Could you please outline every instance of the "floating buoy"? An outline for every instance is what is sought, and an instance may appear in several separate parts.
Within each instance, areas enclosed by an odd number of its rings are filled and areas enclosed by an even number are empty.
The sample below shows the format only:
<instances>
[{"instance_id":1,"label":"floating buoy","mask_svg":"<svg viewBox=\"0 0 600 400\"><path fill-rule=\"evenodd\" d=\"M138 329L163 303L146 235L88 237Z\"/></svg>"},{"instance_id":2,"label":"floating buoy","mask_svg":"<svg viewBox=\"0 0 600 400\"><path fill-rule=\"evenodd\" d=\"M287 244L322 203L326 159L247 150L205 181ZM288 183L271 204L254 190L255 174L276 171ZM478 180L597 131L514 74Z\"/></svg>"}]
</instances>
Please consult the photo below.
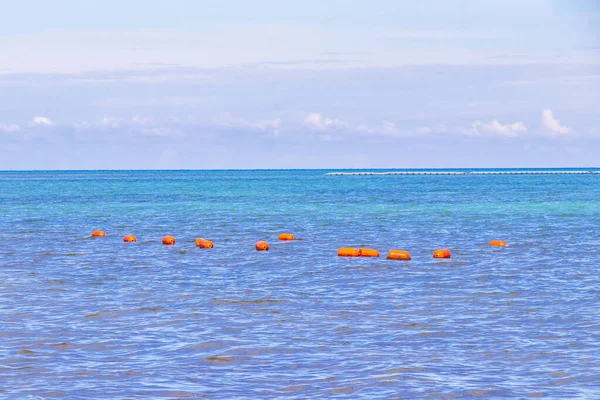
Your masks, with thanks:
<instances>
[{"instance_id":1,"label":"floating buoy","mask_svg":"<svg viewBox=\"0 0 600 400\"><path fill-rule=\"evenodd\" d=\"M404 250L390 250L387 259L392 260L411 260L411 256L409 252Z\"/></svg>"},{"instance_id":2,"label":"floating buoy","mask_svg":"<svg viewBox=\"0 0 600 400\"><path fill-rule=\"evenodd\" d=\"M358 257L360 253L358 249L354 248L339 248L338 251L338 256L343 257Z\"/></svg>"},{"instance_id":3,"label":"floating buoy","mask_svg":"<svg viewBox=\"0 0 600 400\"><path fill-rule=\"evenodd\" d=\"M489 242L490 247L491 246L499 246L503 247L506 246L506 242L501 240L493 240Z\"/></svg>"},{"instance_id":4,"label":"floating buoy","mask_svg":"<svg viewBox=\"0 0 600 400\"><path fill-rule=\"evenodd\" d=\"M267 242L263 241L258 241L257 243L256 241L255 247L257 251L268 251L269 249L269 245Z\"/></svg>"},{"instance_id":5,"label":"floating buoy","mask_svg":"<svg viewBox=\"0 0 600 400\"><path fill-rule=\"evenodd\" d=\"M137 239L136 238L134 235L128 235L130 234L126 235L125 235L123 239L124 242L136 242Z\"/></svg>"},{"instance_id":6,"label":"floating buoy","mask_svg":"<svg viewBox=\"0 0 600 400\"><path fill-rule=\"evenodd\" d=\"M198 238L196 241L196 246L202 248L212 248L214 247L214 243L212 241L201 238Z\"/></svg>"},{"instance_id":7,"label":"floating buoy","mask_svg":"<svg viewBox=\"0 0 600 400\"><path fill-rule=\"evenodd\" d=\"M451 256L451 254L449 250L447 249L437 249L439 250L435 250L433 254L433 258L450 258Z\"/></svg>"},{"instance_id":8,"label":"floating buoy","mask_svg":"<svg viewBox=\"0 0 600 400\"><path fill-rule=\"evenodd\" d=\"M94 230L91 235L91 236L96 237L101 237L106 236L106 235L105 231L101 230Z\"/></svg>"},{"instance_id":9,"label":"floating buoy","mask_svg":"<svg viewBox=\"0 0 600 400\"><path fill-rule=\"evenodd\" d=\"M359 251L359 256L362 257L379 257L380 255L378 251L379 250L367 248L360 248Z\"/></svg>"},{"instance_id":10,"label":"floating buoy","mask_svg":"<svg viewBox=\"0 0 600 400\"><path fill-rule=\"evenodd\" d=\"M172 236L164 236L162 239L162 243L165 245L174 245L175 243L175 238Z\"/></svg>"},{"instance_id":11,"label":"floating buoy","mask_svg":"<svg viewBox=\"0 0 600 400\"><path fill-rule=\"evenodd\" d=\"M284 241L288 241L295 240L295 238L293 234L289 233L283 233L279 235L279 240Z\"/></svg>"}]
</instances>

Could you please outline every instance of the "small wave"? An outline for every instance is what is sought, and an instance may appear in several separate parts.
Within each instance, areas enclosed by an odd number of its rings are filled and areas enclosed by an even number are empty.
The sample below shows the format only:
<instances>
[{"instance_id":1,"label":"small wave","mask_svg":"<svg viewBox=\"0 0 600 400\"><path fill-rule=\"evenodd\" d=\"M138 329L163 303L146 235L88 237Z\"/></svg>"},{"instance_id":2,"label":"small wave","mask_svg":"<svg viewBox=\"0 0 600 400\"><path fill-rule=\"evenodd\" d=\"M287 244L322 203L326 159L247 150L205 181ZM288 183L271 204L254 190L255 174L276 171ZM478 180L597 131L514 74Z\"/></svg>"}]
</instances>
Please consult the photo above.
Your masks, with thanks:
<instances>
[{"instance_id":1,"label":"small wave","mask_svg":"<svg viewBox=\"0 0 600 400\"><path fill-rule=\"evenodd\" d=\"M155 312L164 311L168 311L168 309L167 308L157 307L141 307L136 309L139 311L151 311Z\"/></svg>"},{"instance_id":2,"label":"small wave","mask_svg":"<svg viewBox=\"0 0 600 400\"><path fill-rule=\"evenodd\" d=\"M112 315L114 317L118 311L119 310L101 310L101 311L94 313L85 315L84 318L94 318L103 317L108 315Z\"/></svg>"},{"instance_id":3,"label":"small wave","mask_svg":"<svg viewBox=\"0 0 600 400\"><path fill-rule=\"evenodd\" d=\"M214 349L224 347L229 345L230 343L229 342L221 341L208 341L210 342L206 342L200 343L189 348L189 349L194 350Z\"/></svg>"},{"instance_id":4,"label":"small wave","mask_svg":"<svg viewBox=\"0 0 600 400\"><path fill-rule=\"evenodd\" d=\"M102 310L98 312L90 314L85 315L84 318L95 318L107 316L114 317L118 315L123 313L140 311L145 312L155 312L168 311L168 308L156 307L140 307L135 309L115 310Z\"/></svg>"},{"instance_id":5,"label":"small wave","mask_svg":"<svg viewBox=\"0 0 600 400\"><path fill-rule=\"evenodd\" d=\"M49 346L60 348L70 348L75 347L75 345L71 343L67 342L61 342L59 343L50 343Z\"/></svg>"},{"instance_id":6,"label":"small wave","mask_svg":"<svg viewBox=\"0 0 600 400\"><path fill-rule=\"evenodd\" d=\"M17 354L23 355L38 354L38 352L32 350L26 349L25 349L18 351Z\"/></svg>"},{"instance_id":7,"label":"small wave","mask_svg":"<svg viewBox=\"0 0 600 400\"><path fill-rule=\"evenodd\" d=\"M246 300L239 300L217 299L213 299L213 301L217 304L222 305L226 305L231 304L229 305L238 304L272 304L285 302L282 300L268 299Z\"/></svg>"},{"instance_id":8,"label":"small wave","mask_svg":"<svg viewBox=\"0 0 600 400\"><path fill-rule=\"evenodd\" d=\"M245 359L245 357L235 356L210 356L203 359L206 361L216 363L230 363L237 362L241 361Z\"/></svg>"}]
</instances>

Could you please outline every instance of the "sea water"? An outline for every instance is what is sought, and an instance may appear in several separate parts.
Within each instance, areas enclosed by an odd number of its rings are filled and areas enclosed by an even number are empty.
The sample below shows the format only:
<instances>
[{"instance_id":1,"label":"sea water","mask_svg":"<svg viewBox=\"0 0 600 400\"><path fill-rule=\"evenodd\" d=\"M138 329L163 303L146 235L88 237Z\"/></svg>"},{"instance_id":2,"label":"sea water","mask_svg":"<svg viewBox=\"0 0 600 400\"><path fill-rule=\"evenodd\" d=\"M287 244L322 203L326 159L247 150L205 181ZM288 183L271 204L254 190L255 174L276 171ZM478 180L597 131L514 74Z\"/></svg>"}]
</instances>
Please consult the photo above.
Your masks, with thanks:
<instances>
[{"instance_id":1,"label":"sea water","mask_svg":"<svg viewBox=\"0 0 600 400\"><path fill-rule=\"evenodd\" d=\"M0 172L0 397L9 399L66 398L403 398L600 398L600 174L570 175L408 175L338 176L312 171L136 171ZM376 247L383 255L379 258L338 258L337 247ZM389 249L404 249L412 253L412 261L389 261L384 258ZM199 236L215 241L215 249L199 249L193 244ZM452 259L432 259L434 249L450 248ZM255 252L254 242L265 239L271 246L270 252ZM278 243L277 235L289 231L301 240ZM160 244L164 234L177 237L174 247ZM506 249L488 246L491 239L506 240ZM137 243L122 243L124 234L136 234ZM107 237L90 238L93 229L106 230Z\"/></svg>"}]
</instances>

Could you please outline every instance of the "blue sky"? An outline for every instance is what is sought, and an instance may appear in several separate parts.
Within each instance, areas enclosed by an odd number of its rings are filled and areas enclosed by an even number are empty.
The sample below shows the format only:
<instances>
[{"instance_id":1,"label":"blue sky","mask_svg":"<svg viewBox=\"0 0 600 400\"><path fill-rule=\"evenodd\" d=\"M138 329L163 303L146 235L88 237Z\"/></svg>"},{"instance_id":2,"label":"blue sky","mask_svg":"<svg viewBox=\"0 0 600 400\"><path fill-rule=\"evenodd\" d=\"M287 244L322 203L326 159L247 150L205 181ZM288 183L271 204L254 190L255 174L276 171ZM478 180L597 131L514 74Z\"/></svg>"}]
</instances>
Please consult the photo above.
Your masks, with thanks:
<instances>
[{"instance_id":1,"label":"blue sky","mask_svg":"<svg viewBox=\"0 0 600 400\"><path fill-rule=\"evenodd\" d=\"M0 0L0 169L272 168L565 167L600 166L600 42L600 4L595 1L391 1L226 1L65 1Z\"/></svg>"}]
</instances>

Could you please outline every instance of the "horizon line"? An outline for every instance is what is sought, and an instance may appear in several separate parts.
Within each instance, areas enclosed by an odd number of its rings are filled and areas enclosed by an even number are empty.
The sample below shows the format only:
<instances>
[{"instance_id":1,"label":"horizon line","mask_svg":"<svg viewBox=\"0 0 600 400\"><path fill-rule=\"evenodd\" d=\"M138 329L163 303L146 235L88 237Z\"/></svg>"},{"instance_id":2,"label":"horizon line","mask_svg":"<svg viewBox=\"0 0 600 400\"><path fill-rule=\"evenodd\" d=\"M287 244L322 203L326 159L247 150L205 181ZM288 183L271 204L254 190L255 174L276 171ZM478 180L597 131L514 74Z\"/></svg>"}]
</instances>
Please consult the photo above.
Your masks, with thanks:
<instances>
[{"instance_id":1,"label":"horizon line","mask_svg":"<svg viewBox=\"0 0 600 400\"><path fill-rule=\"evenodd\" d=\"M400 171L442 171L465 170L567 170L589 170L600 169L600 166L596 167L455 167L451 168L447 167L439 167L398 168L381 168L377 167L373 168L207 168L203 169L183 168L153 169L0 169L0 173L9 172L119 172L128 171L126 172L144 171L149 172L156 171L165 172L169 171L173 172L194 171Z\"/></svg>"}]
</instances>

